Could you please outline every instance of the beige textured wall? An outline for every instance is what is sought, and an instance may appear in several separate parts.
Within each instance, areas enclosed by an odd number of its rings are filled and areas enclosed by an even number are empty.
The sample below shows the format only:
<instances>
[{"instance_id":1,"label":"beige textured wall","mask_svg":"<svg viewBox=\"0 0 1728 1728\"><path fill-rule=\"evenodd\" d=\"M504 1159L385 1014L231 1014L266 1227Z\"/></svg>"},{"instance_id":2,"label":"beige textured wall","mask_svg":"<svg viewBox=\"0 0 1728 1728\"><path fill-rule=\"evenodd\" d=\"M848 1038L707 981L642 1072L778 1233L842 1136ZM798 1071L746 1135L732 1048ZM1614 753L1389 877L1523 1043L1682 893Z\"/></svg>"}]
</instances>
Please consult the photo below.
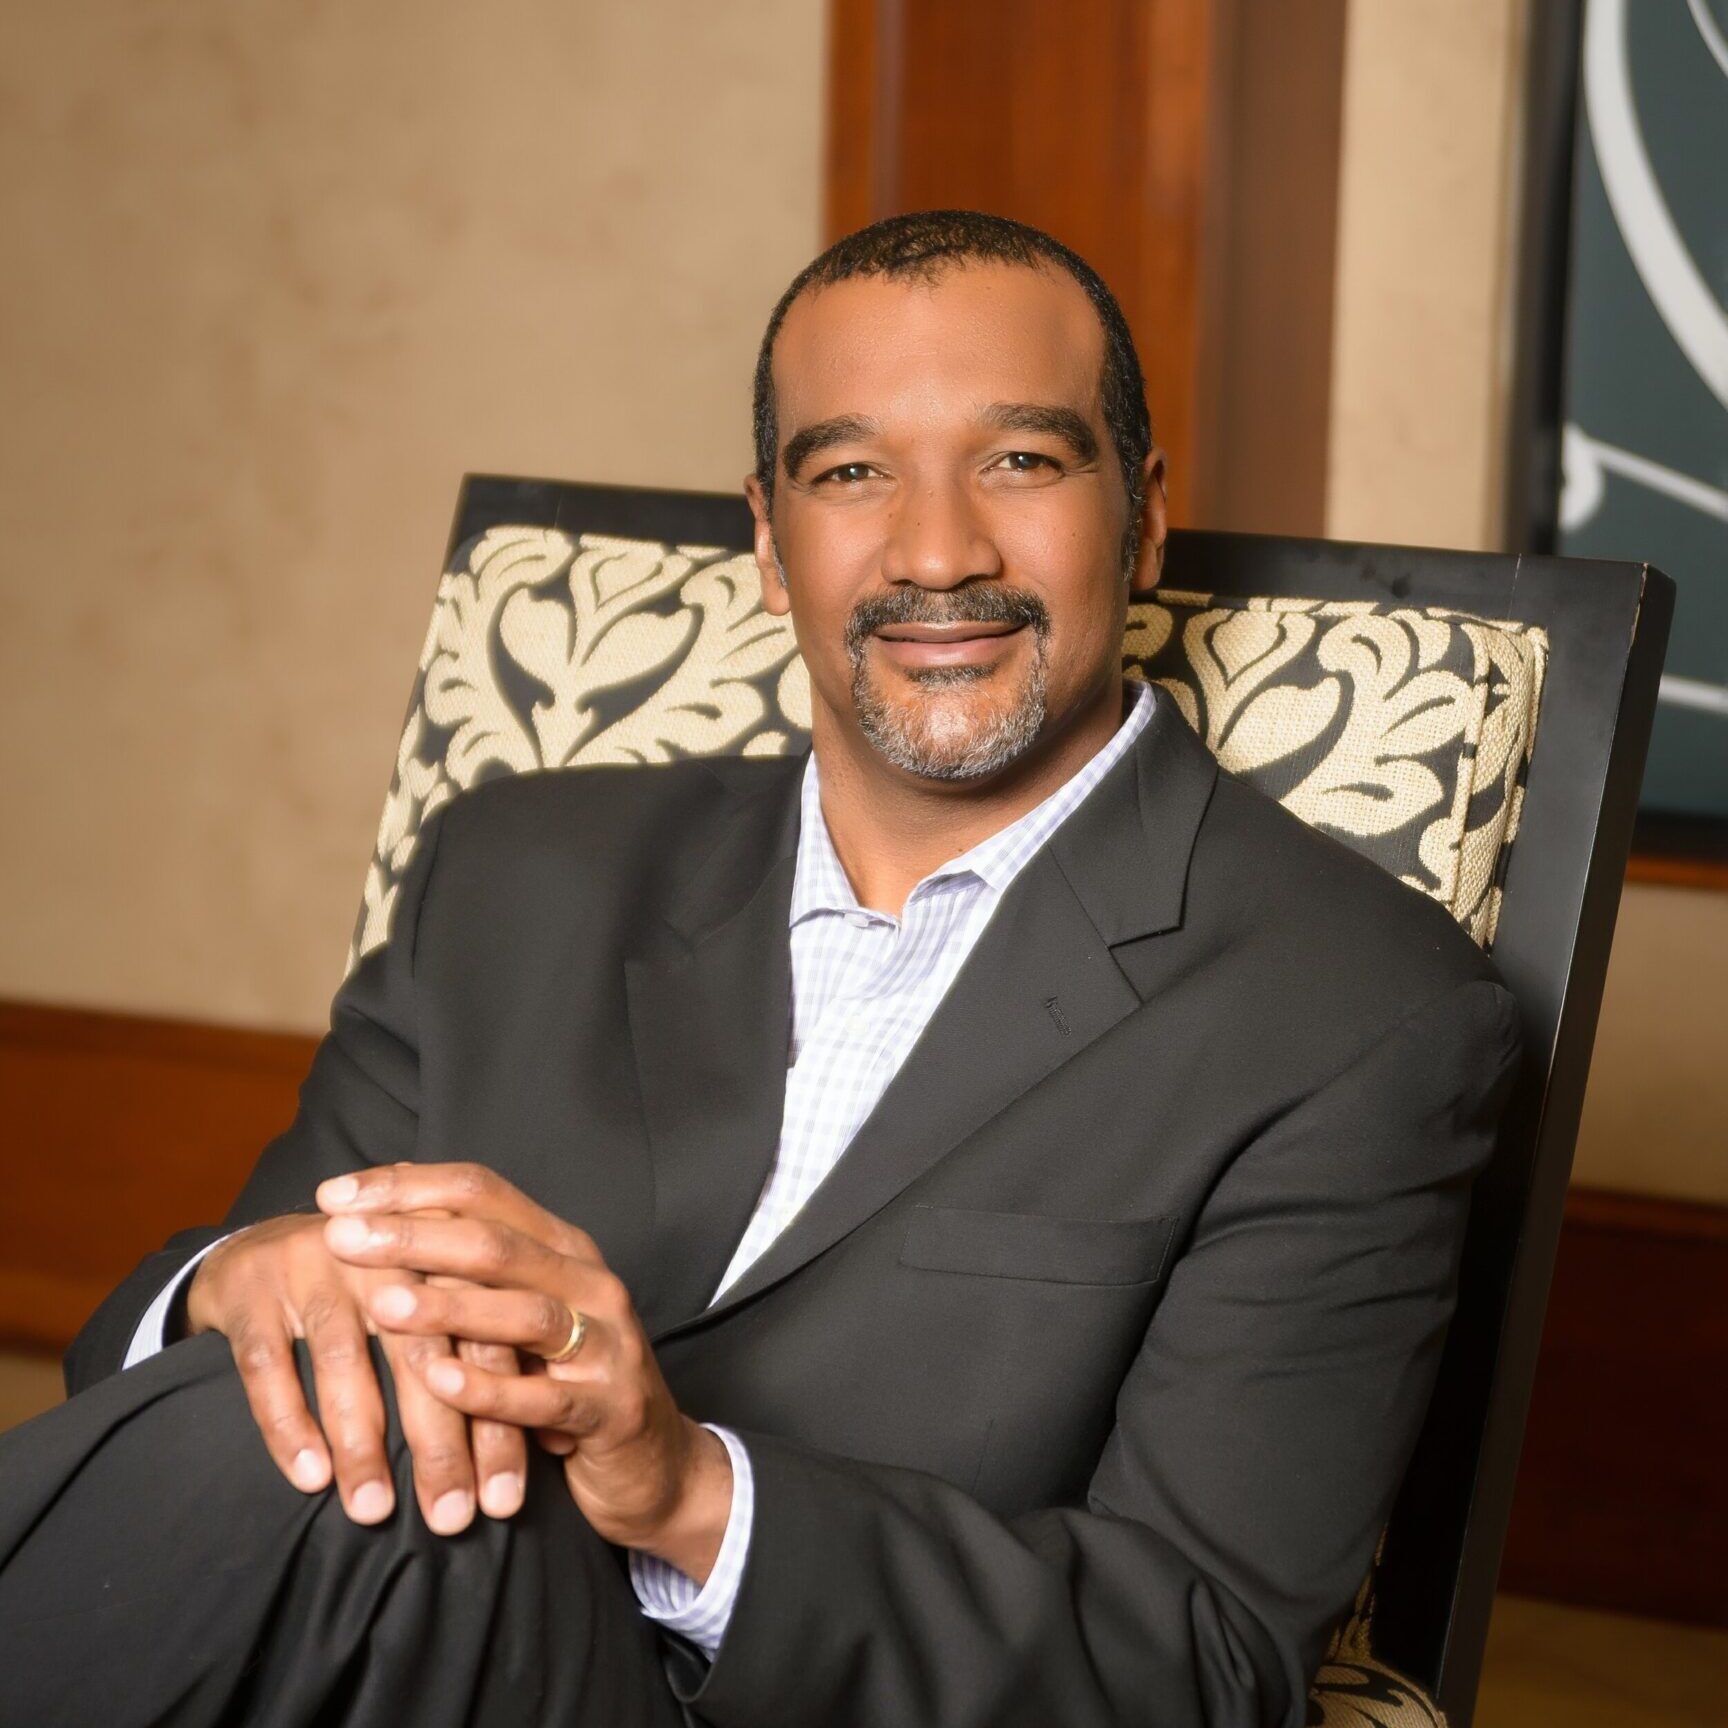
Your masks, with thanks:
<instances>
[{"instance_id":1,"label":"beige textured wall","mask_svg":"<svg viewBox=\"0 0 1728 1728\"><path fill-rule=\"evenodd\" d=\"M1351 0L1346 28L1343 133L1327 494L1327 533L1338 538L1469 547L1491 546L1497 537L1504 276L1522 45L1520 0Z\"/></svg>"},{"instance_id":2,"label":"beige textured wall","mask_svg":"<svg viewBox=\"0 0 1728 1728\"><path fill-rule=\"evenodd\" d=\"M0 380L0 823L0 995L315 1030L338 978L459 477L467 468L706 487L733 487L747 465L747 389L754 344L773 297L818 244L823 6L812 0L633 0L630 5L496 0L482 9L387 0L337 7L292 0L66 0L0 12Z\"/></svg>"},{"instance_id":3,"label":"beige textured wall","mask_svg":"<svg viewBox=\"0 0 1728 1728\"><path fill-rule=\"evenodd\" d=\"M818 240L822 7L813 0L638 0L631 6L500 0L483 11L381 0L363 7L68 0L0 12L0 380L0 995L315 1030L339 972L457 479L467 467L715 487L732 485L747 461L744 403L751 349L767 304ZM1494 518L1511 115L1520 45L1517 0L1351 0L1326 519L1335 536L1487 545ZM1728 897L1634 884L1623 905L1579 1153L1581 1179L1728 1202L1728 1080L1719 1049L1728 1014Z\"/></svg>"},{"instance_id":4,"label":"beige textured wall","mask_svg":"<svg viewBox=\"0 0 1728 1728\"><path fill-rule=\"evenodd\" d=\"M1332 537L1475 547L1496 544L1506 362L1504 320L1513 211L1516 98L1522 67L1522 0L1351 0L1346 33L1343 161L1334 326L1327 529ZM1632 883L1623 895L1574 1170L1575 1180L1606 1187L1728 1204L1728 1066L1723 1060L1723 1029L1728 1026L1728 893Z\"/></svg>"},{"instance_id":5,"label":"beige textured wall","mask_svg":"<svg viewBox=\"0 0 1728 1728\"><path fill-rule=\"evenodd\" d=\"M1728 1204L1728 891L1632 883L1623 893L1577 1151L1574 1179L1603 1187Z\"/></svg>"}]
</instances>

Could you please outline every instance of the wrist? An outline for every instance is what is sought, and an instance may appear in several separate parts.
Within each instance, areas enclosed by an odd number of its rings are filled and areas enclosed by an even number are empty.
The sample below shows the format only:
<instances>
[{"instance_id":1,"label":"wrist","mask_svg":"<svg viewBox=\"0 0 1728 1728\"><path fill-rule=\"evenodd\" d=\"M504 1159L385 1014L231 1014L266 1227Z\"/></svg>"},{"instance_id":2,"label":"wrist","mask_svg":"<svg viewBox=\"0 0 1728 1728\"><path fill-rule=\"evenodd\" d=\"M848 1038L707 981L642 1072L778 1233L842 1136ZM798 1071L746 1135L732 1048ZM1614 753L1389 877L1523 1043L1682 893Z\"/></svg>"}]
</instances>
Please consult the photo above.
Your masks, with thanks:
<instances>
[{"instance_id":1,"label":"wrist","mask_svg":"<svg viewBox=\"0 0 1728 1728\"><path fill-rule=\"evenodd\" d=\"M215 1328L215 1321L209 1310L209 1279L206 1274L212 1256L205 1256L180 1292L176 1303L182 1323L181 1336L191 1337Z\"/></svg>"},{"instance_id":2,"label":"wrist","mask_svg":"<svg viewBox=\"0 0 1728 1728\"><path fill-rule=\"evenodd\" d=\"M162 1317L162 1341L164 1345L178 1342L195 1335L189 1319L189 1291L194 1278L188 1278L181 1281L172 1293Z\"/></svg>"},{"instance_id":3,"label":"wrist","mask_svg":"<svg viewBox=\"0 0 1728 1728\"><path fill-rule=\"evenodd\" d=\"M690 1441L682 1488L671 1513L650 1539L634 1546L678 1569L698 1584L705 1584L718 1558L731 1514L733 1487L732 1459L723 1440L710 1430L686 1418Z\"/></svg>"}]
</instances>

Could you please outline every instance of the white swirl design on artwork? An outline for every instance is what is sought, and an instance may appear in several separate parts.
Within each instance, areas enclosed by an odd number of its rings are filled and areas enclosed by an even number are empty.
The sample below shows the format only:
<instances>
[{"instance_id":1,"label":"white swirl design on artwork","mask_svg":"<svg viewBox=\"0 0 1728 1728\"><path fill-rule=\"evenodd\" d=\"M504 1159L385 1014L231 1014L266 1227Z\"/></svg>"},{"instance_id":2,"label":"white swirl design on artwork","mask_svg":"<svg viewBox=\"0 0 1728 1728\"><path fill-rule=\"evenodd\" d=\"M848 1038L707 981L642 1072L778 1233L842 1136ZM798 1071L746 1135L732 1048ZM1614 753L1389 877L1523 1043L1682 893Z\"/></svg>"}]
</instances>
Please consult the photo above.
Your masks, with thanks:
<instances>
[{"instance_id":1,"label":"white swirl design on artwork","mask_svg":"<svg viewBox=\"0 0 1728 1728\"><path fill-rule=\"evenodd\" d=\"M1559 526L1568 533L1585 525L1595 514L1604 496L1606 472L1616 473L1701 513L1728 522L1728 492L1640 455L1589 435L1573 422L1563 428L1562 447L1563 482Z\"/></svg>"},{"instance_id":2,"label":"white swirl design on artwork","mask_svg":"<svg viewBox=\"0 0 1728 1728\"><path fill-rule=\"evenodd\" d=\"M1586 20L1583 74L1586 110L1607 197L1630 257L1659 316L1708 389L1728 408L1728 312L1718 303L1686 247L1657 181L1637 120L1627 59L1626 0L1592 0Z\"/></svg>"},{"instance_id":3,"label":"white swirl design on artwork","mask_svg":"<svg viewBox=\"0 0 1728 1728\"><path fill-rule=\"evenodd\" d=\"M1664 673L1660 679L1659 696L1661 700L1670 704L1694 709L1728 719L1728 687L1680 675Z\"/></svg>"},{"instance_id":4,"label":"white swirl design on artwork","mask_svg":"<svg viewBox=\"0 0 1728 1728\"><path fill-rule=\"evenodd\" d=\"M1728 522L1728 493L1633 452L1591 436L1570 422L1563 428L1562 447L1563 480L1560 507L1560 528L1569 533L1585 525L1599 510L1605 493L1607 473L1612 472L1707 515ZM1672 706L1686 707L1728 718L1728 687L1666 672L1659 681L1659 700Z\"/></svg>"},{"instance_id":5,"label":"white swirl design on artwork","mask_svg":"<svg viewBox=\"0 0 1728 1728\"><path fill-rule=\"evenodd\" d=\"M1709 11L1705 0L1688 0L1688 6L1695 24L1708 50L1725 76L1728 76L1728 40Z\"/></svg>"}]
</instances>

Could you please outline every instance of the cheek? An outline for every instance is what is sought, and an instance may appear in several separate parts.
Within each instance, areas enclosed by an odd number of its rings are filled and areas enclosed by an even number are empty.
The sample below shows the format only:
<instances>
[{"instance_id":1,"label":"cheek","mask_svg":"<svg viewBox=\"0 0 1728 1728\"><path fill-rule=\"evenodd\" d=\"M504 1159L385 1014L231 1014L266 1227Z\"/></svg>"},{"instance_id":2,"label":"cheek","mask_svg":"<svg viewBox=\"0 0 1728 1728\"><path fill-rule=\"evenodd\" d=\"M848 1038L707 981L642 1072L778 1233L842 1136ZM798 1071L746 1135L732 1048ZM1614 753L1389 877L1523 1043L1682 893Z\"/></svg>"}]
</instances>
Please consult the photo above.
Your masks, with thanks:
<instances>
[{"instance_id":1,"label":"cheek","mask_svg":"<svg viewBox=\"0 0 1728 1728\"><path fill-rule=\"evenodd\" d=\"M882 564L883 534L874 512L856 508L819 509L806 507L781 525L779 544L795 603L805 602L812 612L846 611L855 595L864 591Z\"/></svg>"},{"instance_id":2,"label":"cheek","mask_svg":"<svg viewBox=\"0 0 1728 1728\"><path fill-rule=\"evenodd\" d=\"M1121 634L1095 622L1071 620L1066 631L1058 624L1052 634L1047 665L1047 682L1054 705L1064 708L1069 700L1076 700L1092 688L1106 667L1119 664Z\"/></svg>"},{"instance_id":3,"label":"cheek","mask_svg":"<svg viewBox=\"0 0 1728 1728\"><path fill-rule=\"evenodd\" d=\"M1094 677L1101 663L1119 654L1124 613L1117 546L1101 532L1095 520L1068 520L1016 525L1016 533L1003 533L998 540L1007 579L1038 594L1050 612L1049 674L1053 682L1077 685Z\"/></svg>"},{"instance_id":4,"label":"cheek","mask_svg":"<svg viewBox=\"0 0 1728 1728\"><path fill-rule=\"evenodd\" d=\"M787 575L792 626L815 690L831 704L849 700L852 672L845 646L845 626L858 599L878 586L871 578L879 566L879 552L858 529L825 525L820 533L807 529L783 536L780 548Z\"/></svg>"},{"instance_id":5,"label":"cheek","mask_svg":"<svg viewBox=\"0 0 1728 1728\"><path fill-rule=\"evenodd\" d=\"M1093 592L1119 565L1119 542L1091 500L1074 494L1064 498L1053 491L1016 500L1017 507L999 510L990 530L1006 570L1048 594L1053 607Z\"/></svg>"}]
</instances>

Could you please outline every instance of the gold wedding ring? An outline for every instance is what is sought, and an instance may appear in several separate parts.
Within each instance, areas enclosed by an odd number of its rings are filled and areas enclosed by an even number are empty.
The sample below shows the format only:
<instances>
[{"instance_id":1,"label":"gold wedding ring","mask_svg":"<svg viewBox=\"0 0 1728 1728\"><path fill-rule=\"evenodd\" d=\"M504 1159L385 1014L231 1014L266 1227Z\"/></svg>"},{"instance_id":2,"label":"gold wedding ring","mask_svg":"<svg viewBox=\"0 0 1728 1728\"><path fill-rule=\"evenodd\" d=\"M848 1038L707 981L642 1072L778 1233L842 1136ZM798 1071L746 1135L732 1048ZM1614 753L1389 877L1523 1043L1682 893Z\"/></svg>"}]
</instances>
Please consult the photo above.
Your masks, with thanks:
<instances>
[{"instance_id":1,"label":"gold wedding ring","mask_svg":"<svg viewBox=\"0 0 1728 1728\"><path fill-rule=\"evenodd\" d=\"M572 1322L568 1338L560 1349L555 1353L545 1355L544 1360L550 1364L564 1363L574 1357L580 1350L585 1339L587 1324L585 1316L579 1310L571 1309Z\"/></svg>"}]
</instances>

